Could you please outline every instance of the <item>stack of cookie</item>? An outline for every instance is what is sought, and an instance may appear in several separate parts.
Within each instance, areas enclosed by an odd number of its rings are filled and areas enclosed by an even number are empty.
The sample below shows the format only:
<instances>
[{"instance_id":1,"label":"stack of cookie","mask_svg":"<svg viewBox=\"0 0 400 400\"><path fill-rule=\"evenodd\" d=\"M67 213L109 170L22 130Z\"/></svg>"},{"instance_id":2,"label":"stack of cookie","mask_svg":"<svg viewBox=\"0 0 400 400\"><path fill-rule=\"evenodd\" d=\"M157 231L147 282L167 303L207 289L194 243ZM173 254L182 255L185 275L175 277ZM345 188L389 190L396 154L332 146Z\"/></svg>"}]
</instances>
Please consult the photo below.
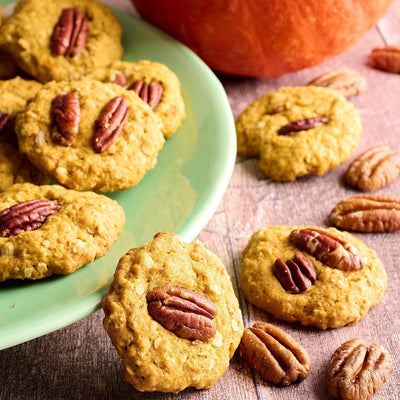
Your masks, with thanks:
<instances>
[{"instance_id":1,"label":"stack of cookie","mask_svg":"<svg viewBox=\"0 0 400 400\"><path fill-rule=\"evenodd\" d=\"M121 232L125 221L123 209L115 202L96 193L129 189L138 184L147 172L156 165L159 152L167 139L176 132L185 116L185 109L177 76L165 65L152 61L123 62L122 32L118 19L107 6L94 0L21 0L15 5L14 14L3 19L0 28L0 85L0 281L8 279L40 279L55 273L62 274L69 273L106 252ZM68 247L63 258L78 254L86 257L75 257L76 263L57 261L58 250ZM32 241L52 242L45 252L33 250ZM18 254L23 254L24 264L17 262ZM58 225L65 219L65 229ZM48 186L51 180L59 185Z\"/></svg>"}]
</instances>

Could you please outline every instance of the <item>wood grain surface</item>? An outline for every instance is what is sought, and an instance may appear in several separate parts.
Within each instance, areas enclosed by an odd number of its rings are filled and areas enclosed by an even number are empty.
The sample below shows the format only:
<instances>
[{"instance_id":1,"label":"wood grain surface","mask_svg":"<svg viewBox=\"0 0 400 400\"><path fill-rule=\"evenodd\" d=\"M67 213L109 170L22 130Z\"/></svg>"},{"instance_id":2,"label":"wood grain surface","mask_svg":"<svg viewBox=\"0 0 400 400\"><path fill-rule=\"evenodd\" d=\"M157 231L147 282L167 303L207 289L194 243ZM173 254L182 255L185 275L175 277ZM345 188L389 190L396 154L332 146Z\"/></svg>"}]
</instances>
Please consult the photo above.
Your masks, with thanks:
<instances>
[{"instance_id":1,"label":"wood grain surface","mask_svg":"<svg viewBox=\"0 0 400 400\"><path fill-rule=\"evenodd\" d=\"M230 184L215 214L198 237L206 246L220 256L229 272L243 312L245 327L260 320L274 323L288 332L309 351L313 363L310 375L305 381L285 388L272 387L261 380L235 355L226 373L211 389L200 391L189 389L179 394L139 393L123 380L121 371L122 363L102 326L103 312L99 311L68 327L20 345L0 351L0 399L43 399L181 399L189 400L234 399L253 400L257 399L314 400L330 399L324 383L323 372L334 350L342 343L350 338L359 337L369 344L375 340L385 346L393 357L393 370L386 384L373 398L384 400L400 399L400 317L399 312L400 292L400 232L373 234L355 234L358 238L374 249L385 265L389 277L387 291L382 302L370 311L365 318L355 325L325 331L283 323L257 310L245 301L238 285L243 250L250 237L259 227L271 225L310 225L329 226L328 215L336 202L358 193L343 184L342 178L350 160L322 177L308 176L289 183L275 183L265 177L258 168L257 160L238 157ZM360 71L368 80L368 90L352 100L362 119L364 130L359 146L354 156L375 145L387 145L400 152L400 76L371 69L365 62L372 48L388 44L400 44L400 0L395 0L385 17L346 52L318 66L270 80L240 78L218 75L226 90L235 118L253 101L267 92L288 85L303 85L322 73L340 67L348 67ZM400 195L400 178L393 183L375 192L379 194ZM128 0L109 0L108 3L135 14Z\"/></svg>"}]
</instances>

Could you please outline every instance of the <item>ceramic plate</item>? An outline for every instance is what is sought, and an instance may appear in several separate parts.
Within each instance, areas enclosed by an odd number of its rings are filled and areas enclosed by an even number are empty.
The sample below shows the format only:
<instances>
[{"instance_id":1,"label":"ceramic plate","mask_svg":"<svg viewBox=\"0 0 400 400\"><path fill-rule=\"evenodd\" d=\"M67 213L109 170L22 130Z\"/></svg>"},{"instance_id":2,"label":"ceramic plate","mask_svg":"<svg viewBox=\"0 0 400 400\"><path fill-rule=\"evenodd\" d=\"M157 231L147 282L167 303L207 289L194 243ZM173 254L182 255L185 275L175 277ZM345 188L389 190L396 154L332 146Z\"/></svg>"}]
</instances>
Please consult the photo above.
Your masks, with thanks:
<instances>
[{"instance_id":1,"label":"ceramic plate","mask_svg":"<svg viewBox=\"0 0 400 400\"><path fill-rule=\"evenodd\" d=\"M0 282L0 350L43 335L73 323L99 309L102 297L106 294L119 258L131 248L151 239L159 231L177 232L185 241L192 241L207 223L216 209L225 191L232 173L236 155L236 140L233 116L223 87L208 67L191 51L167 35L145 22L123 12L115 10L123 28L124 60L133 61L147 59L164 63L177 74L181 82L187 116L177 133L167 141L159 156L158 163L135 188L109 195L124 207L127 221L123 233L107 255L87 265L70 275L53 277L44 280L31 282Z\"/></svg>"}]
</instances>

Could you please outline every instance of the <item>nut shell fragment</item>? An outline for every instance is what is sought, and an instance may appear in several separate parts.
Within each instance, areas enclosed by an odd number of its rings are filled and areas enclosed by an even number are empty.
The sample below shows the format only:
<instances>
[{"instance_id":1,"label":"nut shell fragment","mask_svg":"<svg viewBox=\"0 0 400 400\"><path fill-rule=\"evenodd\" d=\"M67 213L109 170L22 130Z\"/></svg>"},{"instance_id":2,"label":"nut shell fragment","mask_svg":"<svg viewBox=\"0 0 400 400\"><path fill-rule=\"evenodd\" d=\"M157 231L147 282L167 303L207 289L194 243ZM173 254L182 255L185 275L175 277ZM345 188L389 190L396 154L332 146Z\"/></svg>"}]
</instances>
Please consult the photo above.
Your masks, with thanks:
<instances>
[{"instance_id":1,"label":"nut shell fragment","mask_svg":"<svg viewBox=\"0 0 400 400\"><path fill-rule=\"evenodd\" d=\"M239 355L266 381L272 384L286 386L298 381L305 379L309 374L311 367L311 361L308 352L288 334L279 328L268 323L260 322L254 324L252 328L245 328L241 342L238 348Z\"/></svg>"},{"instance_id":2,"label":"nut shell fragment","mask_svg":"<svg viewBox=\"0 0 400 400\"><path fill-rule=\"evenodd\" d=\"M342 229L351 230L362 232L380 232L400 230L400 196L374 195L360 195L347 198L339 202L332 210L330 216L331 224Z\"/></svg>"},{"instance_id":3,"label":"nut shell fragment","mask_svg":"<svg viewBox=\"0 0 400 400\"><path fill-rule=\"evenodd\" d=\"M325 378L328 390L335 398L345 400L367 400L372 396L380 389L390 373L392 368L392 360L390 355L384 347L379 344L375 343L368 347L358 338L354 338L342 344L334 353L325 372Z\"/></svg>"}]
</instances>

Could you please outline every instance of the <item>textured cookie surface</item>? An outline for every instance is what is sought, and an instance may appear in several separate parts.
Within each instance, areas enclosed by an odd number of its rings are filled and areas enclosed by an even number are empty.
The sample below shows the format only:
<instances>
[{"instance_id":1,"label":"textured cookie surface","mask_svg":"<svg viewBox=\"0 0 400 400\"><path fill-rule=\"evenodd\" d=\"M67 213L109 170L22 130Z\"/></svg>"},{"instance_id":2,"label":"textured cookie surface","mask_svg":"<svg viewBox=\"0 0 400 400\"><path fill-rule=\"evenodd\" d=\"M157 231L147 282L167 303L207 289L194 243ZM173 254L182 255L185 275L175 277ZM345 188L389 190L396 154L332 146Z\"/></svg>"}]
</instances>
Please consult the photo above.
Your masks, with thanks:
<instances>
[{"instance_id":1,"label":"textured cookie surface","mask_svg":"<svg viewBox=\"0 0 400 400\"><path fill-rule=\"evenodd\" d=\"M306 326L312 325L322 329L338 327L357 322L375 305L382 299L387 283L386 271L375 252L349 233L339 231L334 228L320 229L335 235L354 246L364 259L364 267L356 271L344 271L328 266L309 254L298 249L290 242L289 237L291 231L300 227L280 226L271 226L261 229L252 236L244 252L244 258L240 278L241 288L247 300L276 318L293 323L298 322ZM284 289L274 274L273 266L276 259L291 260L297 252L303 253L314 265L317 275L317 280L306 290L298 294L292 294Z\"/></svg>"},{"instance_id":2,"label":"textured cookie surface","mask_svg":"<svg viewBox=\"0 0 400 400\"><path fill-rule=\"evenodd\" d=\"M104 83L94 80L84 80L69 82L50 82L45 84L23 113L18 116L15 127L21 152L25 153L33 164L59 184L75 190L91 190L102 192L127 189L137 184L149 169L155 166L158 154L165 140L159 128L160 123L149 106L134 93L112 83ZM118 136L108 150L98 153L93 149L93 138L95 131L95 123L103 109L112 98L123 96L127 102L128 116ZM54 133L58 130L55 126L52 105L53 99L58 95L63 95L74 92L79 100L80 110L79 130L70 147L54 143Z\"/></svg>"},{"instance_id":3,"label":"textured cookie surface","mask_svg":"<svg viewBox=\"0 0 400 400\"><path fill-rule=\"evenodd\" d=\"M159 82L163 89L162 96L158 104L153 109L155 113L159 118L162 124L161 129L165 137L167 138L173 135L179 127L185 117L185 109L180 87L180 83L176 74L165 65L160 63L146 60L142 60L137 62L115 61L110 67L96 70L90 77L101 80L105 82L114 82L119 80L126 88L130 88L136 81L142 81L149 86L152 82Z\"/></svg>"},{"instance_id":4,"label":"textured cookie surface","mask_svg":"<svg viewBox=\"0 0 400 400\"><path fill-rule=\"evenodd\" d=\"M241 313L228 275L220 259L199 243L187 244L181 241L177 235L170 233L159 233L153 239L139 248L132 249L120 259L108 296L103 301L103 308L105 313L104 326L118 352L124 361L124 378L138 390L145 391L179 392L187 387L210 388L225 371L232 356L240 341L243 331ZM162 285L175 285L195 291L213 302L217 308L217 314L214 319L217 331L214 337L204 342L198 340L192 341L177 336L151 317L147 308L146 294L151 290Z\"/></svg>"},{"instance_id":5,"label":"textured cookie surface","mask_svg":"<svg viewBox=\"0 0 400 400\"><path fill-rule=\"evenodd\" d=\"M24 155L20 154L16 146L16 139L10 134L2 134L0 137L0 191L3 191L7 188L15 183L31 182L39 185L49 183L50 180L44 175L34 166L29 161Z\"/></svg>"},{"instance_id":6,"label":"textured cookie surface","mask_svg":"<svg viewBox=\"0 0 400 400\"><path fill-rule=\"evenodd\" d=\"M84 265L105 254L118 237L122 230L125 222L124 212L117 202L103 195L96 194L92 192L78 192L55 185L36 186L28 183L16 184L0 194L0 212L22 202L33 200L56 200L60 207L56 213L48 217L38 229L29 231L24 231L14 236L6 237L0 237L0 281L11 279L39 279L47 277L53 274L68 274L73 272Z\"/></svg>"},{"instance_id":7,"label":"textured cookie surface","mask_svg":"<svg viewBox=\"0 0 400 400\"><path fill-rule=\"evenodd\" d=\"M255 101L237 118L236 125L238 148L238 153L250 157L260 156L260 168L266 176L277 181L291 181L302 175L313 174L322 175L347 160L356 149L362 132L361 120L353 105L337 92L329 88L315 87L286 87L274 92L269 93ZM326 118L327 122L319 123L308 129L280 133L280 129L288 124L315 117L320 118Z\"/></svg>"},{"instance_id":8,"label":"textured cookie surface","mask_svg":"<svg viewBox=\"0 0 400 400\"><path fill-rule=\"evenodd\" d=\"M4 22L0 29L0 47L12 55L20 68L43 83L52 80L64 80L77 79L99 67L103 67L120 58L123 51L121 43L122 31L118 20L107 6L94 0L21 0L16 6L14 14ZM58 22L63 9L76 8L83 12L87 18L89 31L86 43L79 55L73 57L61 55L55 55L51 47L51 40L55 26Z\"/></svg>"}]
</instances>

